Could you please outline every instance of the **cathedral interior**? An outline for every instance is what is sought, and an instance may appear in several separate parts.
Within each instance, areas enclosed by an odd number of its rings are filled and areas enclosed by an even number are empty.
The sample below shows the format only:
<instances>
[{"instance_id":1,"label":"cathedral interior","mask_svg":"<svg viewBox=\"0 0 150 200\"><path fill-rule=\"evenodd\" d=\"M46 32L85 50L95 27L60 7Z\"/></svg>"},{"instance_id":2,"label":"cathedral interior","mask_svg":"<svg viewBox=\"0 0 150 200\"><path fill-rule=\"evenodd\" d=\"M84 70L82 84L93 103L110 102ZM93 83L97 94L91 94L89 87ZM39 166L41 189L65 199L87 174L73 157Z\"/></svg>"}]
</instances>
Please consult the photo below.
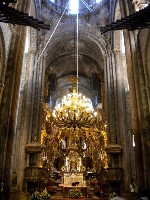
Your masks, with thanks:
<instances>
[{"instance_id":1,"label":"cathedral interior","mask_svg":"<svg viewBox=\"0 0 150 200\"><path fill-rule=\"evenodd\" d=\"M145 0L12 0L1 0L0 5L0 164L0 200L22 200L51 199L64 200L72 198L108 200L113 193L125 199L134 200L140 198L142 189L150 195L150 28L150 1Z\"/></svg>"}]
</instances>

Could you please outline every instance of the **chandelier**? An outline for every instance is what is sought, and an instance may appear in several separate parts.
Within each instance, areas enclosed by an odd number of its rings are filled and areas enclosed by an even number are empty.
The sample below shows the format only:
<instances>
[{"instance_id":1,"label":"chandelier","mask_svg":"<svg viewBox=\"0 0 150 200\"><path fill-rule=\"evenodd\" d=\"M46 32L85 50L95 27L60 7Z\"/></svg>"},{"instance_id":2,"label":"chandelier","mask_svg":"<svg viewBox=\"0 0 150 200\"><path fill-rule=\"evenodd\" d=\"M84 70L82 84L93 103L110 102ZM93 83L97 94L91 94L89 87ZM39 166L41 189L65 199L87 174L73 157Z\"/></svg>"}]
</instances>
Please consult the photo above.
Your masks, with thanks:
<instances>
[{"instance_id":1,"label":"chandelier","mask_svg":"<svg viewBox=\"0 0 150 200\"><path fill-rule=\"evenodd\" d=\"M63 97L61 104L58 104L53 111L52 116L53 114L54 119L54 123L60 128L69 128L73 127L75 131L76 128L82 129L80 128L89 128L95 124L97 120L97 112L94 112L93 106L91 102L84 96L82 94L78 94L77 90L75 85L73 85L72 92ZM72 80L76 78L74 77L72 77Z\"/></svg>"},{"instance_id":2,"label":"chandelier","mask_svg":"<svg viewBox=\"0 0 150 200\"><path fill-rule=\"evenodd\" d=\"M60 128L74 128L74 130L77 128L81 129L82 128L89 128L94 125L96 124L97 119L96 115L98 114L95 112L94 111L93 106L91 101L81 94L78 93L78 80L79 82L78 73L78 11L77 13L77 46L76 44L77 50L76 56L77 60L77 76L75 77L70 78L70 82L72 83L72 93L67 94L67 96L64 96L61 103L56 106L52 114L53 116L53 122Z\"/></svg>"}]
</instances>

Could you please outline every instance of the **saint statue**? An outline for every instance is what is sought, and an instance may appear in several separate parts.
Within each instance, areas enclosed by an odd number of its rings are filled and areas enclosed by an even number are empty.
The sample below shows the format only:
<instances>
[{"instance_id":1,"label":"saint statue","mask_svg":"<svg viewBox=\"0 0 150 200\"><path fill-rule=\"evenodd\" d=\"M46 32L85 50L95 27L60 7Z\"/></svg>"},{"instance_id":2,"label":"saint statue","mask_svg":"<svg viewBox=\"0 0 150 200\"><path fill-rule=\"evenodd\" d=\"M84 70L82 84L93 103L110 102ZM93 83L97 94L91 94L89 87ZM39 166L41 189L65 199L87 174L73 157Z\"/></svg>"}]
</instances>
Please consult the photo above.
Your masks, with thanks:
<instances>
[{"instance_id":1,"label":"saint statue","mask_svg":"<svg viewBox=\"0 0 150 200\"><path fill-rule=\"evenodd\" d=\"M77 171L77 161L74 159L73 158L70 162L70 171Z\"/></svg>"}]
</instances>

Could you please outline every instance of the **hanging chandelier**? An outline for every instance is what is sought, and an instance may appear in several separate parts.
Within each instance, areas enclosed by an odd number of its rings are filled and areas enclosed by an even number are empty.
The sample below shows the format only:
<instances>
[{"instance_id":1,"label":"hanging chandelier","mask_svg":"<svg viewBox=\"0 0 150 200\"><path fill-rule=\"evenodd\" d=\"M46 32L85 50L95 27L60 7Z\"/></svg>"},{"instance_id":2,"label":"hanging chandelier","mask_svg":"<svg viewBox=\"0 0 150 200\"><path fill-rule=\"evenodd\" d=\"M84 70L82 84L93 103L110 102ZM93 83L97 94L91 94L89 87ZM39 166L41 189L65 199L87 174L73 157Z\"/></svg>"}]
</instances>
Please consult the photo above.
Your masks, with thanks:
<instances>
[{"instance_id":1,"label":"hanging chandelier","mask_svg":"<svg viewBox=\"0 0 150 200\"><path fill-rule=\"evenodd\" d=\"M82 129L80 128L89 128L97 123L97 112L94 112L93 106L91 102L87 98L81 94L78 94L77 89L76 91L76 87L73 83L72 89L72 93L67 94L67 96L64 96L61 103L56 106L52 113L54 120L54 124L60 128L69 128L73 127L75 131L76 128ZM77 77L72 77L73 82L76 78Z\"/></svg>"},{"instance_id":2,"label":"hanging chandelier","mask_svg":"<svg viewBox=\"0 0 150 200\"><path fill-rule=\"evenodd\" d=\"M77 45L76 44L77 50L76 56L77 60L77 76L75 77L71 77L69 81L72 83L72 93L67 94L67 96L64 96L61 103L56 106L52 114L53 114L53 120L54 124L60 128L73 128L74 130L77 128L81 129L82 128L90 128L95 125L96 125L97 117L96 118L97 114L98 113L94 112L93 106L91 101L81 94L78 93L78 80L79 82L78 73L78 11L77 14L77 41L76 39Z\"/></svg>"}]
</instances>

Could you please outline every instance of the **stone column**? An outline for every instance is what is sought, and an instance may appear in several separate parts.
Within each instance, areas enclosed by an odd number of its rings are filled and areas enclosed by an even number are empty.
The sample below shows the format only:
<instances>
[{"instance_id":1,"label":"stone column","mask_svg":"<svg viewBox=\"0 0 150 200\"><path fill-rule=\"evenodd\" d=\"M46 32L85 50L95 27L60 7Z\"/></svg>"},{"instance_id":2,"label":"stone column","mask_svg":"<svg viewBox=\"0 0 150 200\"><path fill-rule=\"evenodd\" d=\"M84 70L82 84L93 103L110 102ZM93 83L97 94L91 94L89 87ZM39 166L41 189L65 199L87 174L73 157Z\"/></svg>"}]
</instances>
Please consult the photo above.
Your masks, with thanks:
<instances>
[{"instance_id":1,"label":"stone column","mask_svg":"<svg viewBox=\"0 0 150 200\"><path fill-rule=\"evenodd\" d=\"M149 98L149 91L147 90L147 86L146 77L147 75L143 66L141 51L140 45L137 37L136 53L137 51L137 59L138 65L136 66L137 68L137 74L136 74L139 78L138 84L140 89L138 94L141 98L141 103L139 106L140 114L141 112L139 119L140 117L141 133L141 142L142 146L143 164L144 170L143 174L144 178L144 184L147 189L150 185L150 155L149 157L150 147L149 143L150 139L150 114L148 98Z\"/></svg>"},{"instance_id":2,"label":"stone column","mask_svg":"<svg viewBox=\"0 0 150 200\"><path fill-rule=\"evenodd\" d=\"M142 95L141 86L143 87L145 83L142 81L140 81L143 76L142 71L140 70L144 70L140 67L139 68L138 60L141 55L137 55L137 31L131 32L126 31L124 32L125 36L125 45L127 50L126 53L126 58L128 69L128 78L129 82L130 90L131 110L132 130L135 137L135 166L136 164L135 173L138 185L140 189L140 187L144 187L144 177L143 172L145 171L143 167L143 154L142 156L144 146L143 139L145 134L142 128L145 122L144 116L144 112L145 112L143 109L147 103L143 103L143 102L148 100L144 100Z\"/></svg>"},{"instance_id":3,"label":"stone column","mask_svg":"<svg viewBox=\"0 0 150 200\"><path fill-rule=\"evenodd\" d=\"M131 108L131 113L132 129L132 133L135 137L135 163L136 167L134 173L136 177L138 186L143 185L143 179L144 181L143 173L144 169L143 168L142 145L141 140L141 128L139 116L143 115L142 112L144 112L140 109L142 105L142 101L141 97L139 76L140 76L139 72L138 71L138 65L137 61L138 59L136 53L137 48L136 45L137 35L137 31L129 32L128 30L124 30L125 47L126 51L126 58L128 74L129 86L130 90L129 92L131 104L130 106ZM120 5L121 17L125 17L134 12L133 5L131 0L119 0Z\"/></svg>"},{"instance_id":4,"label":"stone column","mask_svg":"<svg viewBox=\"0 0 150 200\"><path fill-rule=\"evenodd\" d=\"M127 84L124 80L124 76L127 76L123 72L128 69L124 69L125 65L123 64L122 55L121 51L118 49L114 49L113 51L109 52L106 58L107 62L105 73L106 95L107 107L107 111L108 133L109 143L108 147L109 149L109 145L115 145L120 146L120 150L123 149L123 153L121 154L117 152L117 154L109 154L109 165L112 167L116 167L116 168L120 167L124 169L124 177L125 185L129 186L128 185L130 173L130 168L128 167L128 163L133 164L131 158L132 157L128 155L127 151L130 149L132 153L132 135L129 131L131 128L130 122L129 122L128 118L130 118L130 114L127 108L130 104L127 100L127 95L125 91L126 85Z\"/></svg>"},{"instance_id":5,"label":"stone column","mask_svg":"<svg viewBox=\"0 0 150 200\"><path fill-rule=\"evenodd\" d=\"M4 188L6 192L6 197L8 194L10 189L12 172L13 171L12 166L13 155L15 147L14 146L16 134L15 132L16 130L16 124L18 112L19 90L20 78L22 66L23 53L24 47L25 33L25 29L24 27L16 26L13 33L12 34L10 46L9 50L7 66L4 79L5 81L4 83L5 85L2 98L0 111L1 113L0 125L1 124L0 128L1 146L0 144L1 150L1 154L0 159L1 163L0 172L2 167L2 178L5 184L4 183Z\"/></svg>"},{"instance_id":6,"label":"stone column","mask_svg":"<svg viewBox=\"0 0 150 200\"><path fill-rule=\"evenodd\" d=\"M34 102L33 115L33 127L37 132L38 138L40 138L41 124L43 107L44 97L44 92L45 72L45 66L46 54L44 54L41 58L38 64L37 65L35 72L36 73L35 88ZM37 58L38 60L38 57L40 53L38 53Z\"/></svg>"},{"instance_id":7,"label":"stone column","mask_svg":"<svg viewBox=\"0 0 150 200\"><path fill-rule=\"evenodd\" d=\"M22 191L23 182L24 178L24 170L27 165L29 161L28 157L26 156L25 149L25 145L29 142L31 141L32 135L32 129L33 115L34 95L34 86L33 88L35 74L34 74L33 70L35 55L35 51L30 51L28 54L28 60L25 66L24 67L28 66L24 80L23 79L22 84L20 92L20 100L18 116L17 122L18 120L16 138L15 149L16 149L13 161L13 168L16 169L18 178L18 182L17 184L18 190Z\"/></svg>"},{"instance_id":8,"label":"stone column","mask_svg":"<svg viewBox=\"0 0 150 200\"><path fill-rule=\"evenodd\" d=\"M112 69L112 63L113 61L111 56L112 52L109 52L107 56L105 56L106 61L106 65L104 77L105 81L106 103L106 113L107 123L108 137L110 142L111 137L113 137L115 138L116 129L115 120L115 115L114 98L114 88L112 74L113 74Z\"/></svg>"}]
</instances>

